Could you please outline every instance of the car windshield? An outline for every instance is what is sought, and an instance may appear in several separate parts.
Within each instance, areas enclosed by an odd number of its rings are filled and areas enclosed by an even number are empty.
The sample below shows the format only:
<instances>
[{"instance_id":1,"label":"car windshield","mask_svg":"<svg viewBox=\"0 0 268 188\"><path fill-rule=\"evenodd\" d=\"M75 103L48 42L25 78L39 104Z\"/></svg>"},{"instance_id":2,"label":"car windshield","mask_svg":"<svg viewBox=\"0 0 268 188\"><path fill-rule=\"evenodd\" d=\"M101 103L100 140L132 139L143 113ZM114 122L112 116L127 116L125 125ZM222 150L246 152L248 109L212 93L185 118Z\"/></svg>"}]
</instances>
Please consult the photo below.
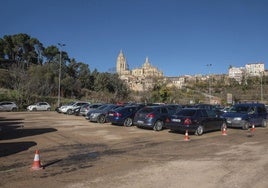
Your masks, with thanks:
<instances>
[{"instance_id":1,"label":"car windshield","mask_svg":"<svg viewBox=\"0 0 268 188\"><path fill-rule=\"evenodd\" d=\"M146 113L144 114L150 113L154 111L154 109L149 107L147 107L142 109L138 112L141 113Z\"/></svg>"},{"instance_id":2,"label":"car windshield","mask_svg":"<svg viewBox=\"0 0 268 188\"><path fill-rule=\"evenodd\" d=\"M194 109L184 109L182 110L177 113L176 114L176 115L181 116L193 116L196 112L198 110Z\"/></svg>"},{"instance_id":3,"label":"car windshield","mask_svg":"<svg viewBox=\"0 0 268 188\"><path fill-rule=\"evenodd\" d=\"M102 105L100 106L96 109L100 110L104 109L108 106L106 105Z\"/></svg>"},{"instance_id":4,"label":"car windshield","mask_svg":"<svg viewBox=\"0 0 268 188\"><path fill-rule=\"evenodd\" d=\"M249 106L242 106L238 105L236 106L232 106L229 110L229 112L233 112L246 113L249 111Z\"/></svg>"}]
</instances>

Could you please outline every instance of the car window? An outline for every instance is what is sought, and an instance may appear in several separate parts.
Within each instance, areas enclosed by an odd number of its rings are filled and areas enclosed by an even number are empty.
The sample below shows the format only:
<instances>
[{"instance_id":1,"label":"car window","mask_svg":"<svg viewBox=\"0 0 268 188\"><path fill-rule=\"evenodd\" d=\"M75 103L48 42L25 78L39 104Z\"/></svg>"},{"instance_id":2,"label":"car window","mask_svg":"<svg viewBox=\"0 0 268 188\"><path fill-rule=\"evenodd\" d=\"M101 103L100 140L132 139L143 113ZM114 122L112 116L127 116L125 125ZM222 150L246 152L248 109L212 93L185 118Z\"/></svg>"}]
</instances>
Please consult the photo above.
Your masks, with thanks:
<instances>
[{"instance_id":1,"label":"car window","mask_svg":"<svg viewBox=\"0 0 268 188\"><path fill-rule=\"evenodd\" d=\"M153 112L153 108L146 107L142 109L138 112L141 113L149 113Z\"/></svg>"},{"instance_id":2,"label":"car window","mask_svg":"<svg viewBox=\"0 0 268 188\"><path fill-rule=\"evenodd\" d=\"M257 112L260 113L266 113L266 110L264 106L258 106L257 108Z\"/></svg>"},{"instance_id":3,"label":"car window","mask_svg":"<svg viewBox=\"0 0 268 188\"><path fill-rule=\"evenodd\" d=\"M204 116L213 117L213 118L216 117L216 113L212 110L206 110L207 115Z\"/></svg>"},{"instance_id":4,"label":"car window","mask_svg":"<svg viewBox=\"0 0 268 188\"><path fill-rule=\"evenodd\" d=\"M163 108L161 109L162 113L168 113L168 110L165 108Z\"/></svg>"},{"instance_id":5,"label":"car window","mask_svg":"<svg viewBox=\"0 0 268 188\"><path fill-rule=\"evenodd\" d=\"M249 109L249 106L235 105L236 106L232 106L229 111L232 112L247 113L248 113Z\"/></svg>"},{"instance_id":6,"label":"car window","mask_svg":"<svg viewBox=\"0 0 268 188\"><path fill-rule=\"evenodd\" d=\"M197 111L197 109L184 109L176 113L176 115L181 116L194 116Z\"/></svg>"}]
</instances>

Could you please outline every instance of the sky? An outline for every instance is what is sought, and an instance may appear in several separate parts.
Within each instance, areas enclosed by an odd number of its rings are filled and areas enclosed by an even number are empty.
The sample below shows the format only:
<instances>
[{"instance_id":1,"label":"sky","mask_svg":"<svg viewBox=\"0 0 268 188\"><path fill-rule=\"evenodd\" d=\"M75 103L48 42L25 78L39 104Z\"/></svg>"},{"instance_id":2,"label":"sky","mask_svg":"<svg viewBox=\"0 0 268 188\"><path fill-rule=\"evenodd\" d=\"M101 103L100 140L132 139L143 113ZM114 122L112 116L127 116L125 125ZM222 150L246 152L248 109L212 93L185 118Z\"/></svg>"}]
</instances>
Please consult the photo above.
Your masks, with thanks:
<instances>
[{"instance_id":1,"label":"sky","mask_svg":"<svg viewBox=\"0 0 268 188\"><path fill-rule=\"evenodd\" d=\"M2 0L0 15L0 38L10 35L25 33L39 40L45 47L61 43L67 45L61 48L68 53L69 57L89 65L90 70L96 69L100 72L108 72L115 69L118 54L122 49L130 69L140 68L144 63L147 56L151 65L157 67L166 76L175 76L203 74L227 74L229 66L238 67L244 67L246 64L264 62L267 69L268 55L268 0L57 0Z\"/></svg>"}]
</instances>

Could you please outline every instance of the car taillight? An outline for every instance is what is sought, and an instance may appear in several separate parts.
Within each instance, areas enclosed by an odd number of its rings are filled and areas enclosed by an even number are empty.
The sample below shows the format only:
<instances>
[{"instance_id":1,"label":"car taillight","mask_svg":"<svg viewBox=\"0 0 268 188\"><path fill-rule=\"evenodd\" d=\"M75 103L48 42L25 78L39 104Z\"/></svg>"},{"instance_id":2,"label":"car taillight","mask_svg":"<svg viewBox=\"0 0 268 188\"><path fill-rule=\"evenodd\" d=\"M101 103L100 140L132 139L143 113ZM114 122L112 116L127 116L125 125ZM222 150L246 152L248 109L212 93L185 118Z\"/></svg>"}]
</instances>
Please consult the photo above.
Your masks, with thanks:
<instances>
[{"instance_id":1,"label":"car taillight","mask_svg":"<svg viewBox=\"0 0 268 188\"><path fill-rule=\"evenodd\" d=\"M114 116L119 117L121 117L123 115L119 113L114 113Z\"/></svg>"},{"instance_id":2,"label":"car taillight","mask_svg":"<svg viewBox=\"0 0 268 188\"><path fill-rule=\"evenodd\" d=\"M150 114L149 114L145 117L150 118L154 118L156 116L152 113Z\"/></svg>"},{"instance_id":3,"label":"car taillight","mask_svg":"<svg viewBox=\"0 0 268 188\"><path fill-rule=\"evenodd\" d=\"M184 121L184 125L188 125L191 124L191 119L190 118L186 118Z\"/></svg>"},{"instance_id":4,"label":"car taillight","mask_svg":"<svg viewBox=\"0 0 268 188\"><path fill-rule=\"evenodd\" d=\"M170 119L168 118L167 117L165 122L170 122Z\"/></svg>"}]
</instances>

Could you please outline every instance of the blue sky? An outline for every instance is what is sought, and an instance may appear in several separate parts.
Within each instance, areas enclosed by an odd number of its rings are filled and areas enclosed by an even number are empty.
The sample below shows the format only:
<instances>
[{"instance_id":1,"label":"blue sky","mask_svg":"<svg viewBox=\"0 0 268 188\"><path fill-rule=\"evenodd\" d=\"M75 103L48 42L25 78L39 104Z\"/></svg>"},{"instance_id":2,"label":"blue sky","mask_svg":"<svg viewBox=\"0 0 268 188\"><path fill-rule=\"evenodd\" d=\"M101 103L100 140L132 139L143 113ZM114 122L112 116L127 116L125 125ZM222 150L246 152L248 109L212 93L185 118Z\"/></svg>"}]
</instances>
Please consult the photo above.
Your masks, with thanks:
<instances>
[{"instance_id":1,"label":"blue sky","mask_svg":"<svg viewBox=\"0 0 268 188\"><path fill-rule=\"evenodd\" d=\"M264 62L267 69L268 55L268 0L64 0L7 0L1 2L0 21L1 25L0 36L24 33L40 40L44 46L55 45L60 42L67 45L62 49L67 52L71 58L75 58L79 62L88 63L91 70L96 69L102 73L115 67L118 54L122 50L131 69L141 67L148 56L151 64L163 72L165 76L173 76L201 74L226 74L230 65L237 67L244 66L249 63Z\"/></svg>"}]
</instances>

